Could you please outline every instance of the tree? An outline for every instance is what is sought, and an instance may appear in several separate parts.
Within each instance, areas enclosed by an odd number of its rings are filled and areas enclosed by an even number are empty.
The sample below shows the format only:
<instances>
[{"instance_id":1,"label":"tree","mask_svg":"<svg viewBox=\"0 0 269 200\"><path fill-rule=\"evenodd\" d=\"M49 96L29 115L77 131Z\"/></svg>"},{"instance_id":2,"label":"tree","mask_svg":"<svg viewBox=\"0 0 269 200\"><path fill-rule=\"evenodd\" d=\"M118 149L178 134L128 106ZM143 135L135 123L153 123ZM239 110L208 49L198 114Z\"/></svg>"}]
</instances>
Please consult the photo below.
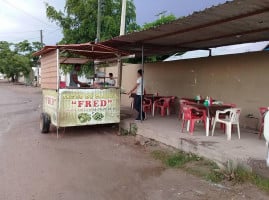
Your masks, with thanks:
<instances>
[{"instance_id":1,"label":"tree","mask_svg":"<svg viewBox=\"0 0 269 200\"><path fill-rule=\"evenodd\" d=\"M172 14L168 15L161 15L160 18L154 21L149 23L145 23L142 27L141 29L144 30L152 28L159 26L163 24L166 24L175 20L176 20L176 17Z\"/></svg>"},{"instance_id":2,"label":"tree","mask_svg":"<svg viewBox=\"0 0 269 200\"><path fill-rule=\"evenodd\" d=\"M35 66L36 63L38 58L34 57L31 56L33 52L38 50L43 46L38 42L29 43L28 41L24 41L17 44L7 43L9 42L4 41L0 41L0 72L6 75L7 78L12 78L10 79L14 82L18 80L19 76L23 75L25 76L29 75L30 71L31 71L31 67Z\"/></svg>"},{"instance_id":3,"label":"tree","mask_svg":"<svg viewBox=\"0 0 269 200\"><path fill-rule=\"evenodd\" d=\"M145 23L142 27L139 28L139 30L144 30L152 28L159 26L163 24L169 23L177 19L176 18L173 14L169 14L171 15L160 15L162 16L158 19L154 21L149 23ZM154 62L161 61L165 59L171 55L160 55L158 56L149 56L145 58L145 62ZM129 58L127 62L134 63L141 63L141 58L131 58L130 60Z\"/></svg>"},{"instance_id":4,"label":"tree","mask_svg":"<svg viewBox=\"0 0 269 200\"><path fill-rule=\"evenodd\" d=\"M40 42L34 42L30 43L29 41L25 40L16 44L14 44L15 49L13 50L18 54L23 55L27 57L28 57L29 61L30 61L30 65L33 67L37 65L39 57L35 56L32 56L33 53L40 50L40 49L45 45Z\"/></svg>"},{"instance_id":5,"label":"tree","mask_svg":"<svg viewBox=\"0 0 269 200\"><path fill-rule=\"evenodd\" d=\"M52 22L56 22L57 25L61 27L64 37L60 43L83 43L96 40L97 18L97 14L98 0L66 0L65 8L64 11L58 11L53 7L46 3L46 10L47 16ZM102 0L101 29L101 41L114 37L119 35L120 28L121 8L121 0ZM127 3L126 20L126 28L127 32L131 32L133 28L137 28L136 21L136 17L135 8L133 0L129 0Z\"/></svg>"}]
</instances>

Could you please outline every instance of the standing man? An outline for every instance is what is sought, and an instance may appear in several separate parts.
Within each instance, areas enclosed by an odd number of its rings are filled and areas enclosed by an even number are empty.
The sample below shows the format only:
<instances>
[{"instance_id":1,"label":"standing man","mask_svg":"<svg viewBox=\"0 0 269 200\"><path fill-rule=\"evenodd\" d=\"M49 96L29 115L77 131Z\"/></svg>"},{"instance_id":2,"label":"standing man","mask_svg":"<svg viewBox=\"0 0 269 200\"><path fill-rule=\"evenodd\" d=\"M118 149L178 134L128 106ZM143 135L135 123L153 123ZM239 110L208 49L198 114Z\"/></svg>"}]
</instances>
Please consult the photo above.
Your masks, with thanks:
<instances>
[{"instance_id":1,"label":"standing man","mask_svg":"<svg viewBox=\"0 0 269 200\"><path fill-rule=\"evenodd\" d=\"M133 88L133 89L128 92L128 96L129 95L136 90L136 94L134 100L134 107L137 112L138 112L138 116L137 116L136 120L143 120L145 119L145 112L144 114L142 107L141 109L141 104L143 99L142 99L144 94L143 93L144 90L142 88L142 78L143 74L142 69L139 69L137 72L137 79L136 84ZM141 118L142 116L142 119Z\"/></svg>"},{"instance_id":2,"label":"standing man","mask_svg":"<svg viewBox=\"0 0 269 200\"><path fill-rule=\"evenodd\" d=\"M86 83L80 82L78 79L78 73L81 69L81 65L79 64L75 64L74 67L75 68L71 71L70 76L70 81L69 86L72 87L78 87L78 83L80 86L81 87L85 87L89 85Z\"/></svg>"}]
</instances>

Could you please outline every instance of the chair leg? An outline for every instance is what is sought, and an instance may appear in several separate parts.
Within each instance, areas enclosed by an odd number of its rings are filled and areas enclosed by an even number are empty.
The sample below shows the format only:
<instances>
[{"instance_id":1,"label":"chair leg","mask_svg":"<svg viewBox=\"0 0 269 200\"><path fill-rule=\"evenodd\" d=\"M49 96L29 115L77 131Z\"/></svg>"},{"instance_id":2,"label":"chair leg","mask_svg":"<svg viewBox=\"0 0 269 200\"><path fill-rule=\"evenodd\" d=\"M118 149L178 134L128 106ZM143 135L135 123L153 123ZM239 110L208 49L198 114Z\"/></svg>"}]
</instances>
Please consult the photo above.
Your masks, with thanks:
<instances>
[{"instance_id":1,"label":"chair leg","mask_svg":"<svg viewBox=\"0 0 269 200\"><path fill-rule=\"evenodd\" d=\"M157 109L155 102L154 102L152 106L152 115L154 118L155 114L155 113Z\"/></svg>"},{"instance_id":2,"label":"chair leg","mask_svg":"<svg viewBox=\"0 0 269 200\"><path fill-rule=\"evenodd\" d=\"M183 118L181 117L182 115L180 111L179 110L179 115L178 116L179 120Z\"/></svg>"},{"instance_id":3,"label":"chair leg","mask_svg":"<svg viewBox=\"0 0 269 200\"><path fill-rule=\"evenodd\" d=\"M160 113L163 118L164 116L164 110L162 106L160 109Z\"/></svg>"},{"instance_id":4,"label":"chair leg","mask_svg":"<svg viewBox=\"0 0 269 200\"><path fill-rule=\"evenodd\" d=\"M203 119L202 121L204 125L205 130L206 128L206 118L205 120ZM209 126L209 131L210 129L210 124Z\"/></svg>"},{"instance_id":5,"label":"chair leg","mask_svg":"<svg viewBox=\"0 0 269 200\"><path fill-rule=\"evenodd\" d=\"M237 125L238 137L240 140L240 131L239 122Z\"/></svg>"},{"instance_id":6,"label":"chair leg","mask_svg":"<svg viewBox=\"0 0 269 200\"><path fill-rule=\"evenodd\" d=\"M226 133L226 128L227 130L226 124L221 123L221 128L222 128L224 133Z\"/></svg>"},{"instance_id":7,"label":"chair leg","mask_svg":"<svg viewBox=\"0 0 269 200\"><path fill-rule=\"evenodd\" d=\"M185 124L185 120L183 118L182 120L182 127L181 132L183 133L184 128Z\"/></svg>"},{"instance_id":8,"label":"chair leg","mask_svg":"<svg viewBox=\"0 0 269 200\"><path fill-rule=\"evenodd\" d=\"M229 123L227 123L226 126L226 130L227 140L231 140L231 131L232 125Z\"/></svg>"},{"instance_id":9,"label":"chair leg","mask_svg":"<svg viewBox=\"0 0 269 200\"><path fill-rule=\"evenodd\" d=\"M259 138L260 140L263 132L263 125L261 123L259 135Z\"/></svg>"},{"instance_id":10,"label":"chair leg","mask_svg":"<svg viewBox=\"0 0 269 200\"><path fill-rule=\"evenodd\" d=\"M187 120L187 132L190 132L190 120Z\"/></svg>"},{"instance_id":11,"label":"chair leg","mask_svg":"<svg viewBox=\"0 0 269 200\"><path fill-rule=\"evenodd\" d=\"M167 116L171 115L170 114L170 107L167 107Z\"/></svg>"},{"instance_id":12,"label":"chair leg","mask_svg":"<svg viewBox=\"0 0 269 200\"><path fill-rule=\"evenodd\" d=\"M215 119L214 119L212 131L212 137L214 134L216 123Z\"/></svg>"},{"instance_id":13,"label":"chair leg","mask_svg":"<svg viewBox=\"0 0 269 200\"><path fill-rule=\"evenodd\" d=\"M190 120L190 134L193 135L194 129L195 120Z\"/></svg>"}]
</instances>

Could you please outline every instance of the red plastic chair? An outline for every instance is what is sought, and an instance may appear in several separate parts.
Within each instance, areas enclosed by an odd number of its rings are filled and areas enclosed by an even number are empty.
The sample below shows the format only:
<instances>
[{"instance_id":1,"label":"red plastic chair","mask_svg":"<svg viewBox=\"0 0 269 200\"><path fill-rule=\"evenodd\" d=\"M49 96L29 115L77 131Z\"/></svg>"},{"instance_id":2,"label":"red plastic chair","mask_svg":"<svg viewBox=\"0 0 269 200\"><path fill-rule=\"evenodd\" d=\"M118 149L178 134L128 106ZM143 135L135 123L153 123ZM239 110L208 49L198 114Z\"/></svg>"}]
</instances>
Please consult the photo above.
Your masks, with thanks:
<instances>
[{"instance_id":1,"label":"red plastic chair","mask_svg":"<svg viewBox=\"0 0 269 200\"><path fill-rule=\"evenodd\" d=\"M238 106L236 104L230 103L225 103L222 105L227 106L231 106L231 108L236 108Z\"/></svg>"},{"instance_id":2,"label":"red plastic chair","mask_svg":"<svg viewBox=\"0 0 269 200\"><path fill-rule=\"evenodd\" d=\"M179 117L178 115L179 119L182 119L183 117L183 106L187 105L191 105L196 104L195 102L191 102L187 100L181 99L179 101Z\"/></svg>"},{"instance_id":3,"label":"red plastic chair","mask_svg":"<svg viewBox=\"0 0 269 200\"><path fill-rule=\"evenodd\" d=\"M194 130L195 122L199 121L203 121L204 125L205 128L206 124L206 111L204 110L198 109L198 108L187 105L183 106L183 115L182 124L182 128L181 132L183 133L184 128L187 121L190 121L190 128L189 132L191 133L192 136Z\"/></svg>"},{"instance_id":4,"label":"red plastic chair","mask_svg":"<svg viewBox=\"0 0 269 200\"><path fill-rule=\"evenodd\" d=\"M172 110L175 114L176 112L176 108L175 104L176 100L177 97L175 96L171 96L170 99L171 99L170 102L170 108L172 108Z\"/></svg>"},{"instance_id":5,"label":"red plastic chair","mask_svg":"<svg viewBox=\"0 0 269 200\"><path fill-rule=\"evenodd\" d=\"M62 81L60 81L60 88L66 88L66 82Z\"/></svg>"},{"instance_id":6,"label":"red plastic chair","mask_svg":"<svg viewBox=\"0 0 269 200\"><path fill-rule=\"evenodd\" d=\"M161 116L165 116L165 114L166 112L168 116L170 113L170 106L171 98L169 97L166 98L161 98L155 101L154 104L154 112L159 108L160 110ZM152 113L154 114L156 113Z\"/></svg>"},{"instance_id":7,"label":"red plastic chair","mask_svg":"<svg viewBox=\"0 0 269 200\"><path fill-rule=\"evenodd\" d=\"M183 106L187 105L187 100L180 99L179 102L179 114L178 118L181 119L183 118Z\"/></svg>"},{"instance_id":8,"label":"red plastic chair","mask_svg":"<svg viewBox=\"0 0 269 200\"><path fill-rule=\"evenodd\" d=\"M259 136L260 140L263 133L264 121L264 117L266 113L269 109L268 107L260 107L259 109L261 117L260 124Z\"/></svg>"},{"instance_id":9,"label":"red plastic chair","mask_svg":"<svg viewBox=\"0 0 269 200\"><path fill-rule=\"evenodd\" d=\"M147 98L144 98L143 103L143 111L147 113L148 112L150 112L151 114L152 110L152 100Z\"/></svg>"}]
</instances>

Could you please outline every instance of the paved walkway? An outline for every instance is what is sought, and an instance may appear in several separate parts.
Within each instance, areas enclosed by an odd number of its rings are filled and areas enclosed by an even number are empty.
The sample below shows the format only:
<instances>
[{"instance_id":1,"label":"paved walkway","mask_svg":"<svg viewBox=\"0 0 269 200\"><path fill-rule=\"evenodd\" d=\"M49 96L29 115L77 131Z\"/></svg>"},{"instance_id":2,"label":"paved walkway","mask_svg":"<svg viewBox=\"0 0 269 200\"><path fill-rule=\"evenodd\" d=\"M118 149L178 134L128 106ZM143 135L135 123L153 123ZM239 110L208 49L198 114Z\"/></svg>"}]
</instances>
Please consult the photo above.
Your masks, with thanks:
<instances>
[{"instance_id":1,"label":"paved walkway","mask_svg":"<svg viewBox=\"0 0 269 200\"><path fill-rule=\"evenodd\" d=\"M235 165L239 163L251 169L255 169L259 171L265 171L269 174L269 169L266 168L265 160L267 151L265 139L259 139L258 135L249 130L241 128L241 139L238 139L237 132L233 133L231 141L227 141L227 137L217 125L214 136L211 136L211 130L209 138L206 135L202 124L196 124L194 133L191 136L188 132L181 133L181 121L179 121L175 115L163 117L157 116L153 117L149 116L147 120L143 122L135 122L132 117L130 119L131 114L129 114L129 118L122 120L122 127L130 127L130 123L136 123L137 127L137 134L160 142L187 152L191 152L215 161L221 164L226 164L230 161ZM123 109L123 113L132 113L129 109Z\"/></svg>"}]
</instances>

